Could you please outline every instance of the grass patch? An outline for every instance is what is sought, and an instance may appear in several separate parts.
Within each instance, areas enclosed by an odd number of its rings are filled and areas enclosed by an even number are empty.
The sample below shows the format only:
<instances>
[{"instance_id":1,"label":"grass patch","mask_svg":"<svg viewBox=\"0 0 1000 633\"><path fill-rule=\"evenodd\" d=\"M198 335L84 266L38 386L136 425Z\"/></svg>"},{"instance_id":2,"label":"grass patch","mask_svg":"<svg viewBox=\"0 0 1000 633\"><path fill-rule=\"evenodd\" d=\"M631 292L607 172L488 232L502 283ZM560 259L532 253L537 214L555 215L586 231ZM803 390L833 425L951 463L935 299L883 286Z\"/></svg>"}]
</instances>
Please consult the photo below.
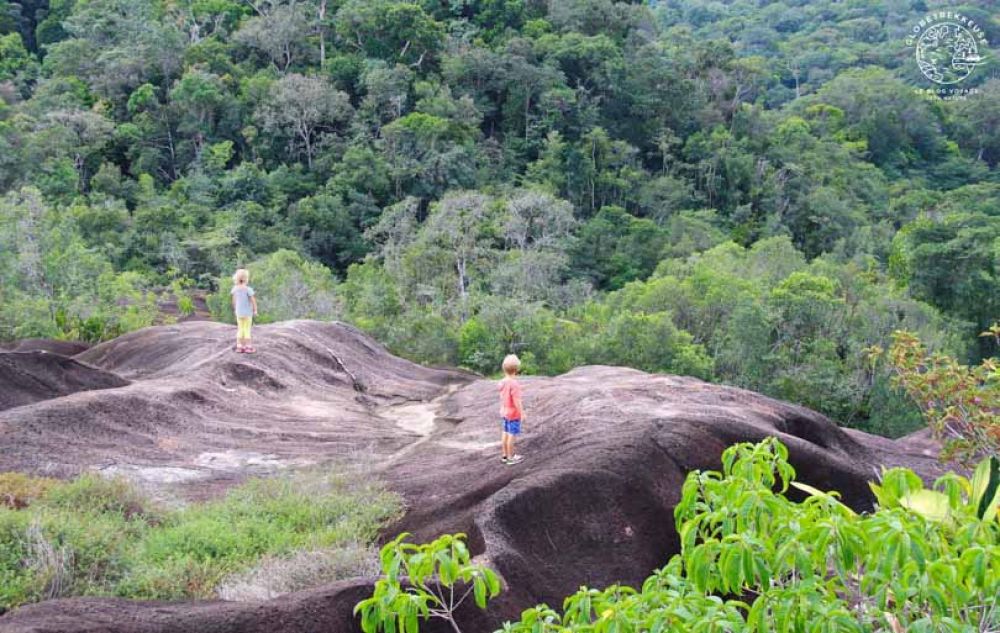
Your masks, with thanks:
<instances>
[{"instance_id":1,"label":"grass patch","mask_svg":"<svg viewBox=\"0 0 1000 633\"><path fill-rule=\"evenodd\" d=\"M16 509L27 507L31 503L42 496L55 485L59 483L58 480L48 478L34 477L22 473L12 472L0 473L0 505Z\"/></svg>"},{"instance_id":2,"label":"grass patch","mask_svg":"<svg viewBox=\"0 0 1000 633\"><path fill-rule=\"evenodd\" d=\"M157 508L127 482L88 475L66 483L54 483L24 508L0 507L0 612L25 603L56 597L87 595L111 595L141 599L213 598L225 593L219 590L225 580L232 597L281 593L341 578L365 569L359 552L367 551L382 525L400 515L401 499L367 477L344 470L306 472L248 481L219 500L175 510ZM301 552L319 552L311 558Z\"/></svg>"},{"instance_id":3,"label":"grass patch","mask_svg":"<svg viewBox=\"0 0 1000 633\"><path fill-rule=\"evenodd\" d=\"M378 550L370 544L355 543L333 548L313 550L301 550L289 555L277 556L267 555L253 568L230 576L221 583L217 591L221 599L238 601L257 601L270 599L284 594L317 586L325 582L349 578L377 578L381 573Z\"/></svg>"}]
</instances>

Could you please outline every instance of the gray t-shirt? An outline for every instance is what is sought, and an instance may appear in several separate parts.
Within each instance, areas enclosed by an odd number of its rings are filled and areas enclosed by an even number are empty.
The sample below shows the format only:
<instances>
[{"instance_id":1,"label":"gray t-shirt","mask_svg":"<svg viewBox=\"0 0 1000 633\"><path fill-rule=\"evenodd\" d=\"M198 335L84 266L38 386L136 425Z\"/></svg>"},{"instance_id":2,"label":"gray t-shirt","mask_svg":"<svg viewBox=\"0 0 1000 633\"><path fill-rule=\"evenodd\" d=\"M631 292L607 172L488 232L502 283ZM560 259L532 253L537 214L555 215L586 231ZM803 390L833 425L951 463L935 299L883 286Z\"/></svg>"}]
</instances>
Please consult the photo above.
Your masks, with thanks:
<instances>
[{"instance_id":1,"label":"gray t-shirt","mask_svg":"<svg viewBox=\"0 0 1000 633\"><path fill-rule=\"evenodd\" d=\"M235 312L237 317L249 317L253 316L253 308L250 299L255 293L251 286L233 286L231 293L235 300Z\"/></svg>"}]
</instances>

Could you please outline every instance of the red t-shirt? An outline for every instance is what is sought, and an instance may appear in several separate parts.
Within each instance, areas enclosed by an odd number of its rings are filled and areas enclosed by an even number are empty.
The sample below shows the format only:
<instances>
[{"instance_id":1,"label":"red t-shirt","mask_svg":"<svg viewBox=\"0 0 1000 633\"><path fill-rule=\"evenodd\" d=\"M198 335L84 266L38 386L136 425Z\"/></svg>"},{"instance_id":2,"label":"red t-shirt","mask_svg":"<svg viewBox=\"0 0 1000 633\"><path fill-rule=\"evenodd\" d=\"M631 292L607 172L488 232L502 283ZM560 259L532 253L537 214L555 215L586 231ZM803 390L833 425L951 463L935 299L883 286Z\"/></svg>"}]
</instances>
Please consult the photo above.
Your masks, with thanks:
<instances>
[{"instance_id":1,"label":"red t-shirt","mask_svg":"<svg viewBox=\"0 0 1000 633\"><path fill-rule=\"evenodd\" d=\"M522 416L522 412L518 405L521 394L521 385L513 378L505 378L499 383L500 399L500 410L502 416L508 420L520 420Z\"/></svg>"}]
</instances>

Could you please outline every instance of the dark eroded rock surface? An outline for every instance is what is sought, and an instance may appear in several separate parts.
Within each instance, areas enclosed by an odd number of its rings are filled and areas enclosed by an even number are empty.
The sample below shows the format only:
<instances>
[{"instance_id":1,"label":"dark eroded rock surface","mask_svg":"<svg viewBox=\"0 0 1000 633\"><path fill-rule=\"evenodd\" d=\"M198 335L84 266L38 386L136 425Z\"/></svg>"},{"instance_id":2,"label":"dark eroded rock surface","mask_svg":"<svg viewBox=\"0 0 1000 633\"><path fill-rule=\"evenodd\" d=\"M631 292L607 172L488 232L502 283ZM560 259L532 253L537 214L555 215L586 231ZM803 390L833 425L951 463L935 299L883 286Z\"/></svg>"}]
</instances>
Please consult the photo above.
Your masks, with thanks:
<instances>
[{"instance_id":1,"label":"dark eroded rock surface","mask_svg":"<svg viewBox=\"0 0 1000 633\"><path fill-rule=\"evenodd\" d=\"M105 389L125 386L129 382L115 374L98 369L62 355L40 351L0 352L0 411L59 397L82 391Z\"/></svg>"}]
</instances>

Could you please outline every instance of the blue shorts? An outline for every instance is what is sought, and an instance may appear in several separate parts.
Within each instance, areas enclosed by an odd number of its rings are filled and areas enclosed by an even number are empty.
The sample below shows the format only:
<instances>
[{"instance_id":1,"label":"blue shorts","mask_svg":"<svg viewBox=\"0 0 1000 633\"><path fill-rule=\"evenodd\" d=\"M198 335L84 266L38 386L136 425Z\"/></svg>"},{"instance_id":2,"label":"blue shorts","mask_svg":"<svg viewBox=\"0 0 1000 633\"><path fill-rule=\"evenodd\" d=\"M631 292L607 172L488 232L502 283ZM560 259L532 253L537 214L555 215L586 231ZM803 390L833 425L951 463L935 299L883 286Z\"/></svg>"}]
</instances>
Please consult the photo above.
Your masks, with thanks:
<instances>
[{"instance_id":1,"label":"blue shorts","mask_svg":"<svg viewBox=\"0 0 1000 633\"><path fill-rule=\"evenodd\" d=\"M513 435L519 435L521 431L520 426L522 421L518 420L509 420L505 418L502 418L504 432Z\"/></svg>"}]
</instances>

